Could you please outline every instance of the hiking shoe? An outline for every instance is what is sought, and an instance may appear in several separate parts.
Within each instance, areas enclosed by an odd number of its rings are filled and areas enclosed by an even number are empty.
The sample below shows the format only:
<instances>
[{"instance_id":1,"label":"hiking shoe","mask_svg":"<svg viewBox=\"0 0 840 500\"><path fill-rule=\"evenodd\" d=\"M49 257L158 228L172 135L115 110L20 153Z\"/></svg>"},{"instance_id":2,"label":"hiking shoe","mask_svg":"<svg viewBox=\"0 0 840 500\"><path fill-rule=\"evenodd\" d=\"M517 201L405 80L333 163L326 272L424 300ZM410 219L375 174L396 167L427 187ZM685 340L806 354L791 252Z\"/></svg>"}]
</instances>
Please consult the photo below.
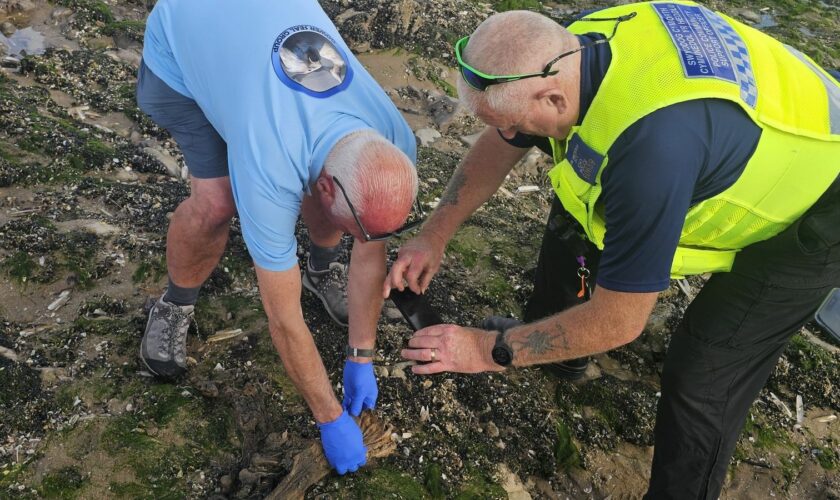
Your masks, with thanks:
<instances>
[{"instance_id":1,"label":"hiking shoe","mask_svg":"<svg viewBox=\"0 0 840 500\"><path fill-rule=\"evenodd\" d=\"M572 381L577 380L584 376L584 375L589 363L589 356L585 357L558 362L544 365L549 372L560 378Z\"/></svg>"},{"instance_id":2,"label":"hiking shoe","mask_svg":"<svg viewBox=\"0 0 840 500\"><path fill-rule=\"evenodd\" d=\"M147 324L140 348L140 356L145 365L154 375L167 378L174 378L186 372L186 340L190 324L194 316L194 305L180 306L164 301L162 296L150 310Z\"/></svg>"},{"instance_id":3,"label":"hiking shoe","mask_svg":"<svg viewBox=\"0 0 840 500\"><path fill-rule=\"evenodd\" d=\"M334 321L344 327L348 327L347 284L347 266L337 262L330 263L329 268L322 271L316 271L307 263L302 280L303 286L321 300L327 312Z\"/></svg>"}]
</instances>

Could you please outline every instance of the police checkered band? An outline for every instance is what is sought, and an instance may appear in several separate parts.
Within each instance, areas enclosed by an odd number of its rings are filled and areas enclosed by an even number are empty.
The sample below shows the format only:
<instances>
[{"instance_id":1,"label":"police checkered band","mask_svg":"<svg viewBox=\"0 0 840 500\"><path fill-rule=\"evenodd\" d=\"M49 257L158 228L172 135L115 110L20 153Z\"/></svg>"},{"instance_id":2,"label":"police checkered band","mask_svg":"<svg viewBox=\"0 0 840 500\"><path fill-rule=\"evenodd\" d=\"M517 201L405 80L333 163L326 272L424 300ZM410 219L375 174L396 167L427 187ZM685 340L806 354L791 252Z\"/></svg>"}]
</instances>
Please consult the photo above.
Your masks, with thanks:
<instances>
[{"instance_id":1,"label":"police checkered band","mask_svg":"<svg viewBox=\"0 0 840 500\"><path fill-rule=\"evenodd\" d=\"M670 3L651 4L671 38L677 51L686 78L710 78L730 82L739 86L741 99L749 106L755 108L757 101L757 88L747 47L740 35L718 14L701 6Z\"/></svg>"},{"instance_id":2,"label":"police checkered band","mask_svg":"<svg viewBox=\"0 0 840 500\"><path fill-rule=\"evenodd\" d=\"M750 107L755 108L757 101L757 89L748 51L746 46L740 35L718 14L708 9L702 8L704 14L720 36L730 54L741 91L741 97Z\"/></svg>"}]
</instances>

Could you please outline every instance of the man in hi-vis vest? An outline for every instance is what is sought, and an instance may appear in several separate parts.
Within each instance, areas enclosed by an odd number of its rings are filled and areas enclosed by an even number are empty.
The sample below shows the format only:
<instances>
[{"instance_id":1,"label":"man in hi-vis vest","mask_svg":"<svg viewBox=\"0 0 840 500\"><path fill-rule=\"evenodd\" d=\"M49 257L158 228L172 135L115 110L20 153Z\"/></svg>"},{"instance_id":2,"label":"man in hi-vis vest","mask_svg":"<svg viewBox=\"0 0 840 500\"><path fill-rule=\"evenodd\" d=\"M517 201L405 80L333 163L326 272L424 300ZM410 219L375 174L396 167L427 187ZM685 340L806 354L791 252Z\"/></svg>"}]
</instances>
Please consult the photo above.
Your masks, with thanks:
<instances>
[{"instance_id":1,"label":"man in hi-vis vest","mask_svg":"<svg viewBox=\"0 0 840 500\"><path fill-rule=\"evenodd\" d=\"M552 155L556 166L548 173L556 193L540 253L533 296L524 310L525 325L492 318L480 329L441 324L418 331L402 356L429 363L413 367L415 373L500 371L506 368L552 363L572 377L584 370L587 356L628 344L640 334L657 298L673 277L713 273L673 334L663 370L649 498L717 498L748 409L766 381L790 337L810 318L828 292L840 282L840 83L801 52L721 14L687 1L622 5L589 14L565 28L538 14L518 10L492 16L454 47L460 67L459 94L465 105L489 126L455 172L440 203L417 237L405 243L383 287L386 296L391 288L425 290L439 266L445 246L460 224L497 190L512 167L535 145Z\"/></svg>"}]
</instances>

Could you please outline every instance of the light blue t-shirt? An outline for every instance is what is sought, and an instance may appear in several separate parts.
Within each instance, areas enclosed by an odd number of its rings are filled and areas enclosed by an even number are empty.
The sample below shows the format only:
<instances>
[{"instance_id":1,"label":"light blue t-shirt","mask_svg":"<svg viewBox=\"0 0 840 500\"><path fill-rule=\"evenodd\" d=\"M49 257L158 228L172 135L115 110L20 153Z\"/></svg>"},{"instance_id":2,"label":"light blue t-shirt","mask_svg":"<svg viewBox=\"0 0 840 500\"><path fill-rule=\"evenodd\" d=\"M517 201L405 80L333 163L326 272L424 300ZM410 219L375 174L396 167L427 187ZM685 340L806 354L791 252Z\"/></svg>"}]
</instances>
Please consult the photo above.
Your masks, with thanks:
<instances>
[{"instance_id":1,"label":"light blue t-shirt","mask_svg":"<svg viewBox=\"0 0 840 500\"><path fill-rule=\"evenodd\" d=\"M304 193L320 174L326 156L339 139L356 130L372 128L416 161L416 147L413 133L386 94L352 54L325 13L315 0L236 0L159 0L147 20L143 57L147 67L176 91L195 100L227 145L230 179L246 245L256 264L268 270L285 270L296 264L295 225Z\"/></svg>"}]
</instances>

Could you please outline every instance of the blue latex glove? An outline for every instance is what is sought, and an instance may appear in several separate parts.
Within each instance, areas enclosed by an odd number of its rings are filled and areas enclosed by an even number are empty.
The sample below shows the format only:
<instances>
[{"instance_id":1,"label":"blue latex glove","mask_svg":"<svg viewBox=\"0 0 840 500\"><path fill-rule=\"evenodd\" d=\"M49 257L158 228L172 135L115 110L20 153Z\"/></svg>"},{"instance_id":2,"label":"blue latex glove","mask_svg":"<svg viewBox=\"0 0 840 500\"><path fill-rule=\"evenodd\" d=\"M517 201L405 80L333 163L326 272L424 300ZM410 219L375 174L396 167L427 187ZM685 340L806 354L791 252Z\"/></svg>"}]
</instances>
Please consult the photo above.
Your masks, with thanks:
<instances>
[{"instance_id":1,"label":"blue latex glove","mask_svg":"<svg viewBox=\"0 0 840 500\"><path fill-rule=\"evenodd\" d=\"M366 463L366 454L367 450L363 442L363 436L359 427L347 411L343 411L341 415L334 421L318 425L321 435L321 440L324 453L329 463L338 473L342 475L348 472L354 472Z\"/></svg>"},{"instance_id":2,"label":"blue latex glove","mask_svg":"<svg viewBox=\"0 0 840 500\"><path fill-rule=\"evenodd\" d=\"M352 416L359 416L363 409L374 409L378 395L378 391L372 362L362 363L346 360L343 377L344 391L344 396L342 404L343 408L349 412Z\"/></svg>"}]
</instances>

